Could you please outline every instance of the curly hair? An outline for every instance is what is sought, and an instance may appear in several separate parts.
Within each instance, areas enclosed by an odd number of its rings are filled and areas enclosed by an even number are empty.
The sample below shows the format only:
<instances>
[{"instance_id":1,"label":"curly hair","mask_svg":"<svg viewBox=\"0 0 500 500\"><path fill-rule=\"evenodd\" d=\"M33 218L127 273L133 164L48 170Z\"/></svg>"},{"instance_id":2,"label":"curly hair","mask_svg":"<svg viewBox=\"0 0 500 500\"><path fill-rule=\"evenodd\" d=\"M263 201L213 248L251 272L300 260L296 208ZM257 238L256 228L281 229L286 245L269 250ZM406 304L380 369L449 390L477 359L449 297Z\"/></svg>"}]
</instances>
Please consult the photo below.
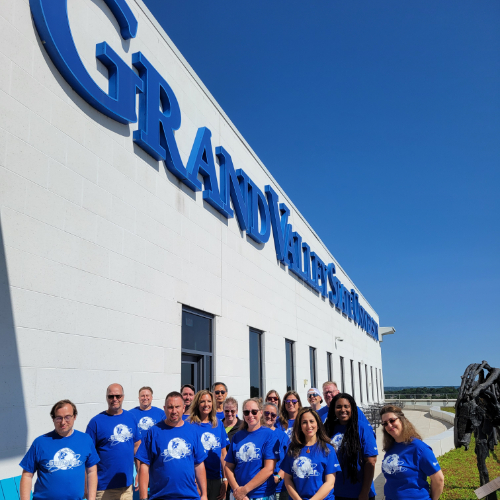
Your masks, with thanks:
<instances>
[{"instance_id":1,"label":"curly hair","mask_svg":"<svg viewBox=\"0 0 500 500\"><path fill-rule=\"evenodd\" d=\"M299 410L302 409L302 405L301 400L299 395L296 391L290 390L285 395L281 406L280 411L279 421L283 430L286 431L288 428L288 423L289 417L285 402L288 397L292 394L298 400Z\"/></svg>"},{"instance_id":2,"label":"curly hair","mask_svg":"<svg viewBox=\"0 0 500 500\"><path fill-rule=\"evenodd\" d=\"M218 427L218 421L216 415L216 410L214 398L213 393L207 390L201 390L195 395L193 400L190 406L190 412L189 421L192 423L201 424L202 420L200 409L201 398L204 396L209 395L211 399L212 404L212 408L209 416L209 420L213 428Z\"/></svg>"},{"instance_id":3,"label":"curly hair","mask_svg":"<svg viewBox=\"0 0 500 500\"><path fill-rule=\"evenodd\" d=\"M290 446L289 444L288 452L292 457L297 458L305 445L306 440L303 430L302 432L301 422L303 415L308 413L312 414L316 421L317 425L317 429L316 436L317 440L316 444L323 452L326 456L330 451L327 445L330 443L330 439L327 434L320 418L316 411L309 407L305 407L300 409L293 427Z\"/></svg>"},{"instance_id":4,"label":"curly hair","mask_svg":"<svg viewBox=\"0 0 500 500\"><path fill-rule=\"evenodd\" d=\"M380 409L380 416L381 416L387 413L393 413L401 421L402 427L402 442L407 444L411 443L413 439L422 439L421 435L416 430L412 423L406 418L401 408L395 405L387 405ZM395 439L387 432L386 427L383 426L383 451L387 451L395 444Z\"/></svg>"},{"instance_id":5,"label":"curly hair","mask_svg":"<svg viewBox=\"0 0 500 500\"><path fill-rule=\"evenodd\" d=\"M335 406L339 399L344 399L349 402L351 409L351 416L346 425L346 429L341 443L336 453L342 461L342 473L345 481L346 474L351 483L354 484L358 482L358 466L362 467L363 463L362 458L362 448L359 435L358 424L358 411L356 403L353 397L347 393L338 393L332 400L329 407L328 416L326 423L326 433L331 439L335 433L335 428L341 424L335 412Z\"/></svg>"}]
</instances>

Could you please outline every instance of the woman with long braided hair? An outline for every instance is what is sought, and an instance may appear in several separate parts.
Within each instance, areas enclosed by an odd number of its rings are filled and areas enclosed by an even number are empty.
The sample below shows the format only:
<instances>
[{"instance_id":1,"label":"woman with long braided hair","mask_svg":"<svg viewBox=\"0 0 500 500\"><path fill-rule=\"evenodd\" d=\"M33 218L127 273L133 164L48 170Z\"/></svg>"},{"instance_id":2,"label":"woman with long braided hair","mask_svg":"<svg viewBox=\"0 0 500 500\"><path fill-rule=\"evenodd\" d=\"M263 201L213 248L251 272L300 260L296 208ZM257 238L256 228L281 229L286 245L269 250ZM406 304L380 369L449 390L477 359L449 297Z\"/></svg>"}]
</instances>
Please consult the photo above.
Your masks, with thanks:
<instances>
[{"instance_id":1,"label":"woman with long braided hair","mask_svg":"<svg viewBox=\"0 0 500 500\"><path fill-rule=\"evenodd\" d=\"M336 477L334 492L336 500L358 499L365 500L374 498L376 494L373 483L374 472L378 451L372 428L358 419L358 410L354 398L348 393L338 393L331 402L326 423L326 431L337 453L342 471Z\"/></svg>"}]
</instances>

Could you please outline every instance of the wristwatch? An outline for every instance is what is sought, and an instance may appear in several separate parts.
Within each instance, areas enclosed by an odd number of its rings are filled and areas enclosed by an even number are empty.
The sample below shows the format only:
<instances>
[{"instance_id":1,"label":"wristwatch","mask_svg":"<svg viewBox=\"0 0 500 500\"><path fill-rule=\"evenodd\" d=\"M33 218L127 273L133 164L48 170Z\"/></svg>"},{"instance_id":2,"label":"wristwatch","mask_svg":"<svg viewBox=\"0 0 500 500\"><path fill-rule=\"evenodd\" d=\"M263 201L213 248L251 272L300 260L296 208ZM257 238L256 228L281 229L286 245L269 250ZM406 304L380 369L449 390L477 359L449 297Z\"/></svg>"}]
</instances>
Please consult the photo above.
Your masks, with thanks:
<instances>
[{"instance_id":1,"label":"wristwatch","mask_svg":"<svg viewBox=\"0 0 500 500\"><path fill-rule=\"evenodd\" d=\"M229 480L225 477L223 478L222 479L223 482L227 482Z\"/></svg>"},{"instance_id":2,"label":"wristwatch","mask_svg":"<svg viewBox=\"0 0 500 500\"><path fill-rule=\"evenodd\" d=\"M279 474L275 474L275 476L278 480L278 482L280 482L284 479L280 476L279 475Z\"/></svg>"}]
</instances>

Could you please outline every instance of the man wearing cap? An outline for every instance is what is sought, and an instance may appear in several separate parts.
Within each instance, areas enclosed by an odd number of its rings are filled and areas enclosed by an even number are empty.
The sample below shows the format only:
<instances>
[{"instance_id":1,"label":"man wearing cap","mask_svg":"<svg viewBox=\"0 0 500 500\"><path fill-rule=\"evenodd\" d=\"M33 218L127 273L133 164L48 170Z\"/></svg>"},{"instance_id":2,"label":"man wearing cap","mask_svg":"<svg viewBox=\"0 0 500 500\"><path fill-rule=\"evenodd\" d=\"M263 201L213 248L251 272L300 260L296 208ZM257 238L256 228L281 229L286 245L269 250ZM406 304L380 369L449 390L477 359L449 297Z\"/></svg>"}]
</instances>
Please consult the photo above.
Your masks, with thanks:
<instances>
[{"instance_id":1,"label":"man wearing cap","mask_svg":"<svg viewBox=\"0 0 500 500\"><path fill-rule=\"evenodd\" d=\"M308 390L307 395L307 399L312 409L319 413L323 400L321 396L321 394L317 388L312 388Z\"/></svg>"}]
</instances>

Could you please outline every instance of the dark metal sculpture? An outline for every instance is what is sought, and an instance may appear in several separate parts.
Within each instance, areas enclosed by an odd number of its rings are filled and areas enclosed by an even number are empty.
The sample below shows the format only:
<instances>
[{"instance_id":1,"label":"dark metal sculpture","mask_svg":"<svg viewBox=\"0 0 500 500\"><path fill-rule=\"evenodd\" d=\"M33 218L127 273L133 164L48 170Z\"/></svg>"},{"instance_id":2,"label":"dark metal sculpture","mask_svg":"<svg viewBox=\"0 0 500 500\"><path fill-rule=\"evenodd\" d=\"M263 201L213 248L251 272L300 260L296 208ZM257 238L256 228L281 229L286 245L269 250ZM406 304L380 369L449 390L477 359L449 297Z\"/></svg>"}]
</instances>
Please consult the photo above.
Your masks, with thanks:
<instances>
[{"instance_id":1,"label":"dark metal sculpture","mask_svg":"<svg viewBox=\"0 0 500 500\"><path fill-rule=\"evenodd\" d=\"M500 369L491 367L484 361L480 364L472 364L467 367L464 374L455 407L456 412L454 426L454 440L456 449L463 446L468 450L472 433L473 433L476 441L475 450L480 478L480 487L489 482L489 476L486 464L486 459L497 443L500 430ZM488 500L496 500L496 492L487 496Z\"/></svg>"}]
</instances>

